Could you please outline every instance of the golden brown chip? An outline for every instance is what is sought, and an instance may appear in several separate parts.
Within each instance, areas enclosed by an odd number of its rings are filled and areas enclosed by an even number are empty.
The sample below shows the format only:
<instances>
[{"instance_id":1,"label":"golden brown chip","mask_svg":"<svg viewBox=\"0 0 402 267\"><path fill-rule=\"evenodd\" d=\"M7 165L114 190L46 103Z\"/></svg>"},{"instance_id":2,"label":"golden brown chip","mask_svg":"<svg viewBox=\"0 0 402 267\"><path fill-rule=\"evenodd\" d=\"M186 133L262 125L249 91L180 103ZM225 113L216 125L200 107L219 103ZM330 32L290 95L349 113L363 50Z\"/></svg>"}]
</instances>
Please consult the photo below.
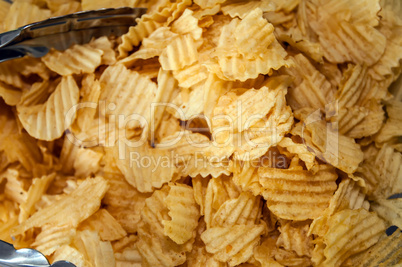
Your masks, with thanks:
<instances>
[{"instance_id":1,"label":"golden brown chip","mask_svg":"<svg viewBox=\"0 0 402 267\"><path fill-rule=\"evenodd\" d=\"M280 218L291 220L300 220L313 219L319 217L324 210L328 207L331 197L336 189L336 184L335 182L338 177L333 168L327 165L321 165L319 170L316 174L312 174L308 171L303 170L281 169L262 167L258 169L259 180L263 188L262 194L267 201L267 206L274 214Z\"/></svg>"},{"instance_id":2,"label":"golden brown chip","mask_svg":"<svg viewBox=\"0 0 402 267\"><path fill-rule=\"evenodd\" d=\"M4 19L4 30L7 31L14 30L17 28L33 22L40 21L49 18L51 14L50 10L40 8L36 5L32 3L24 1L17 1L12 3Z\"/></svg>"},{"instance_id":3,"label":"golden brown chip","mask_svg":"<svg viewBox=\"0 0 402 267\"><path fill-rule=\"evenodd\" d=\"M36 236L35 241L32 245L34 247L42 253L47 256L51 255L61 246L70 244L74 237L76 233L76 229L68 225L54 226L48 225L44 225L41 232Z\"/></svg>"}]
</instances>

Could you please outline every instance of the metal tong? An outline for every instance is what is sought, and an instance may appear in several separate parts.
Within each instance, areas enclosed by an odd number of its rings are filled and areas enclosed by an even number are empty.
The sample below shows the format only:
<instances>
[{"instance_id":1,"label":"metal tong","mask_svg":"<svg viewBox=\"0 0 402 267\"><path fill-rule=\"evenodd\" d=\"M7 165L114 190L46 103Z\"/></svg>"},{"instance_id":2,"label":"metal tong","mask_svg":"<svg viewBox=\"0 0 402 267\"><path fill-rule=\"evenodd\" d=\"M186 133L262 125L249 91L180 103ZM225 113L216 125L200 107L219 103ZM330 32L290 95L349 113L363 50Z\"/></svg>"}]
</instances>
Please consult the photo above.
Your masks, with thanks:
<instances>
[{"instance_id":1,"label":"metal tong","mask_svg":"<svg viewBox=\"0 0 402 267\"><path fill-rule=\"evenodd\" d=\"M119 36L127 32L129 27L136 25L136 19L146 13L146 8L134 8L124 7L113 9L114 8L79 12L63 16L51 18L43 21L37 22L23 26L15 30L0 34L0 62L29 55L35 57L41 57L45 55L53 48L63 51L74 44L84 44L89 42L93 37L108 36L112 35Z\"/></svg>"}]
</instances>

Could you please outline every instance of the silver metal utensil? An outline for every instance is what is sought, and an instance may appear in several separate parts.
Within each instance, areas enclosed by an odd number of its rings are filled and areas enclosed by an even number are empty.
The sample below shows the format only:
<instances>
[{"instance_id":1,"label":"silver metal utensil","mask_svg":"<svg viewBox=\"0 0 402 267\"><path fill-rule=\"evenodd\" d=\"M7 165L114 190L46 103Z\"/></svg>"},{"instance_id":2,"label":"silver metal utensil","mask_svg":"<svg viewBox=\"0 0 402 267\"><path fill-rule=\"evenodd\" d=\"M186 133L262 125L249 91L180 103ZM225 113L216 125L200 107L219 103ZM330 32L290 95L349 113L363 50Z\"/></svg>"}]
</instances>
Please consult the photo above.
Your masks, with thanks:
<instances>
[{"instance_id":1,"label":"silver metal utensil","mask_svg":"<svg viewBox=\"0 0 402 267\"><path fill-rule=\"evenodd\" d=\"M65 261L59 261L54 263L50 265L47 259L43 254L38 251L33 249L25 248L17 250L13 247L13 245L6 242L0 240L0 266L3 267L50 267L48 266L57 267L75 267L75 265L69 262Z\"/></svg>"},{"instance_id":2,"label":"silver metal utensil","mask_svg":"<svg viewBox=\"0 0 402 267\"><path fill-rule=\"evenodd\" d=\"M15 30L0 34L0 62L29 55L35 57L41 57L47 54L52 47L58 50L64 50L74 44L83 44L89 42L93 37L108 36L113 35L118 36L126 33L130 26L136 25L136 19L146 13L146 9L142 8L134 8L124 7L113 9L114 8L79 12L63 16L53 18L23 26Z\"/></svg>"}]
</instances>

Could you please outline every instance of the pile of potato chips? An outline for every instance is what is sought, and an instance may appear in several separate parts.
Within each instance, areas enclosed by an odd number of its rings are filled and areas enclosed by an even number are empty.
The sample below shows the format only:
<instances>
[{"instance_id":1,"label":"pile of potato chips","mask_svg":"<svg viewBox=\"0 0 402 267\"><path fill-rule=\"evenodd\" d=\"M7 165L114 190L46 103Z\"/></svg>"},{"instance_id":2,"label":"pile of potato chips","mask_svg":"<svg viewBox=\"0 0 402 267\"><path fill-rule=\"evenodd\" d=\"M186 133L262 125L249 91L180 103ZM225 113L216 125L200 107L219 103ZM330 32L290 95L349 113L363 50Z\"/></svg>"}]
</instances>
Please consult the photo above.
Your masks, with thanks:
<instances>
[{"instance_id":1,"label":"pile of potato chips","mask_svg":"<svg viewBox=\"0 0 402 267\"><path fill-rule=\"evenodd\" d=\"M384 230L393 225L402 229L402 198L388 198L402 192L402 84L400 80L402 52L402 7L400 0L266 0L262 1L188 0L97 0L16 0L12 3L0 1L0 31L4 32L35 21L85 10L122 6L145 7L149 10L122 36L104 36L83 45L75 45L65 51L52 51L41 59L25 57L0 64L0 239L12 243L17 248L30 247L41 251L50 261L67 260L79 266L389 266L402 263L402 238L400 229L388 236Z\"/></svg>"}]
</instances>

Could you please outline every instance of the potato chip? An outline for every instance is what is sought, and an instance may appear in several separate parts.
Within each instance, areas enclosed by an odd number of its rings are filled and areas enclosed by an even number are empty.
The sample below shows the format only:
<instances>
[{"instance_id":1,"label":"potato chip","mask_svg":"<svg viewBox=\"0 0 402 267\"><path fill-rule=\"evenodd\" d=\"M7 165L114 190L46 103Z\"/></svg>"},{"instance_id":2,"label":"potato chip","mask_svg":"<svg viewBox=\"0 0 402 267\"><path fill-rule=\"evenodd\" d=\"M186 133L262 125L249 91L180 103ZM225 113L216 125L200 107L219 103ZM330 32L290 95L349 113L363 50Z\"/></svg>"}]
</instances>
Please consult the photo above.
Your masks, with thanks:
<instances>
[{"instance_id":1,"label":"potato chip","mask_svg":"<svg viewBox=\"0 0 402 267\"><path fill-rule=\"evenodd\" d=\"M26 84L23 80L19 73L20 69L16 65L12 64L11 65L12 61L7 61L0 63L0 81L1 81L6 84L14 87L17 89L22 89L28 86Z\"/></svg>"},{"instance_id":2,"label":"potato chip","mask_svg":"<svg viewBox=\"0 0 402 267\"><path fill-rule=\"evenodd\" d=\"M195 62L198 58L198 54L194 40L190 34L185 34L187 35L180 36L174 39L164 50L159 58L159 62L164 70L178 70L182 68Z\"/></svg>"},{"instance_id":3,"label":"potato chip","mask_svg":"<svg viewBox=\"0 0 402 267\"><path fill-rule=\"evenodd\" d=\"M214 258L219 261L228 262L229 266L234 266L247 261L252 256L254 247L257 246L261 235L264 234L265 228L265 224L259 224L257 225L235 225L231 227L215 227L208 229L202 233L201 238L205 244L207 252L214 254Z\"/></svg>"},{"instance_id":4,"label":"potato chip","mask_svg":"<svg viewBox=\"0 0 402 267\"><path fill-rule=\"evenodd\" d=\"M402 121L399 114L401 114L402 110L402 102L398 101L391 101L386 106L388 118L386 122L382 127L376 136L375 139L376 142L383 143L397 138L402 135L401 129L402 125Z\"/></svg>"},{"instance_id":5,"label":"potato chip","mask_svg":"<svg viewBox=\"0 0 402 267\"><path fill-rule=\"evenodd\" d=\"M5 185L4 192L7 197L17 203L21 205L21 204L26 202L27 198L27 196L26 183L24 183L24 179L21 179L19 171L17 169L13 169L9 168L9 169L2 173L2 177L4 177L7 181Z\"/></svg>"},{"instance_id":6,"label":"potato chip","mask_svg":"<svg viewBox=\"0 0 402 267\"><path fill-rule=\"evenodd\" d=\"M308 236L309 229L309 225L305 223L296 223L286 222L279 227L280 234L277 241L277 246L285 248L287 250L292 251L292 250L296 252L298 256L306 256L310 257L314 246L312 236Z\"/></svg>"},{"instance_id":7,"label":"potato chip","mask_svg":"<svg viewBox=\"0 0 402 267\"><path fill-rule=\"evenodd\" d=\"M239 161L233 161L231 166L231 170L233 173L233 182L238 186L244 191L248 191L252 193L252 194L256 196L261 194L262 188L261 184L259 182L259 178L257 172L258 168L252 165L252 162L248 161L243 162Z\"/></svg>"},{"instance_id":8,"label":"potato chip","mask_svg":"<svg viewBox=\"0 0 402 267\"><path fill-rule=\"evenodd\" d=\"M122 267L127 266L140 267L141 265L142 260L141 256L135 246L131 246L124 248L122 252L116 253L114 254L116 262L116 267Z\"/></svg>"},{"instance_id":9,"label":"potato chip","mask_svg":"<svg viewBox=\"0 0 402 267\"><path fill-rule=\"evenodd\" d=\"M102 50L103 52L101 63L101 64L110 65L114 64L116 61L116 54L113 48L114 48L114 43L105 36L92 40L89 44L92 48Z\"/></svg>"},{"instance_id":10,"label":"potato chip","mask_svg":"<svg viewBox=\"0 0 402 267\"><path fill-rule=\"evenodd\" d=\"M115 266L115 260L112 246L109 241L101 241L98 233L94 231L85 230L78 233L74 243L78 250L84 252L87 260L92 263L92 266L99 266L103 267L110 266Z\"/></svg>"},{"instance_id":11,"label":"potato chip","mask_svg":"<svg viewBox=\"0 0 402 267\"><path fill-rule=\"evenodd\" d=\"M51 51L43 57L42 56L42 60L47 67L60 75L66 76L68 75L84 73L89 73L94 72L97 67L101 64L102 56L104 52L100 49L94 48L89 44L84 45L75 45L68 49L62 52L55 50ZM85 60L81 60L85 55Z\"/></svg>"},{"instance_id":12,"label":"potato chip","mask_svg":"<svg viewBox=\"0 0 402 267\"><path fill-rule=\"evenodd\" d=\"M162 266L174 266L182 264L186 259L186 252L191 250L194 238L181 245L177 244L168 237L164 236L164 226L162 222L170 219L169 211L166 205L165 200L168 195L170 190L169 186L164 186L162 189L154 191L151 197L146 200L146 204L141 213L141 217L142 221L139 225L138 234L140 238L138 242L136 243L143 260L142 264L146 266L153 266L157 265Z\"/></svg>"},{"instance_id":13,"label":"potato chip","mask_svg":"<svg viewBox=\"0 0 402 267\"><path fill-rule=\"evenodd\" d=\"M46 224L56 225L68 225L75 227L82 221L84 220L94 213L100 207L100 202L108 188L107 181L100 177L92 179L87 179L75 190L70 194L63 197L51 205L35 213L23 223L13 229L13 235L19 235L34 227L40 227Z\"/></svg>"},{"instance_id":14,"label":"potato chip","mask_svg":"<svg viewBox=\"0 0 402 267\"><path fill-rule=\"evenodd\" d=\"M268 208L277 216L284 219L301 221L302 220L318 218L324 210L328 207L331 198L336 189L336 184L335 182L338 177L333 168L327 165L321 165L319 170L316 174L312 174L308 171L295 169L279 169L264 167L258 169L259 180L263 188L262 195L267 201Z\"/></svg>"},{"instance_id":15,"label":"potato chip","mask_svg":"<svg viewBox=\"0 0 402 267\"><path fill-rule=\"evenodd\" d=\"M51 255L54 252L61 246L70 244L77 231L69 225L53 226L48 225L44 225L41 232L36 236L35 241L32 245L34 247L42 253L47 256Z\"/></svg>"},{"instance_id":16,"label":"potato chip","mask_svg":"<svg viewBox=\"0 0 402 267\"><path fill-rule=\"evenodd\" d=\"M119 0L115 1L107 0L95 1L97 2L90 0L83 0L81 5L83 10L92 10L99 9L100 7L104 8L108 8L129 7L134 7L138 4L139 0Z\"/></svg>"},{"instance_id":17,"label":"potato chip","mask_svg":"<svg viewBox=\"0 0 402 267\"><path fill-rule=\"evenodd\" d=\"M175 78L178 82L179 86L183 88L189 88L207 79L208 75L208 73L205 67L198 62L197 62L189 66L187 66L180 70L176 70L172 72Z\"/></svg>"},{"instance_id":18,"label":"potato chip","mask_svg":"<svg viewBox=\"0 0 402 267\"><path fill-rule=\"evenodd\" d=\"M57 249L52 258L52 262L54 262L63 260L67 260L77 266L84 267L91 267L92 265L79 250L69 245L64 245Z\"/></svg>"},{"instance_id":19,"label":"potato chip","mask_svg":"<svg viewBox=\"0 0 402 267\"><path fill-rule=\"evenodd\" d=\"M250 53L254 53L256 54L261 53L275 40L275 36L273 34L274 29L273 25L266 21L262 16L262 11L260 8L256 8L249 12L239 23L236 28L234 32L234 36L236 40L236 44L238 48L240 53L246 56Z\"/></svg>"},{"instance_id":20,"label":"potato chip","mask_svg":"<svg viewBox=\"0 0 402 267\"><path fill-rule=\"evenodd\" d=\"M389 226L394 225L400 227L398 228L402 228L402 217L401 213L402 207L402 201L399 197L395 199L379 199L371 205L371 209L377 213L379 217L383 218L388 224Z\"/></svg>"},{"instance_id":21,"label":"potato chip","mask_svg":"<svg viewBox=\"0 0 402 267\"><path fill-rule=\"evenodd\" d=\"M279 0L274 0L272 1L276 6L276 11L283 10L288 13L292 11L295 7L296 8L299 3L303 1L297 0L292 0L284 2Z\"/></svg>"},{"instance_id":22,"label":"potato chip","mask_svg":"<svg viewBox=\"0 0 402 267\"><path fill-rule=\"evenodd\" d=\"M211 227L231 227L235 225L250 225L257 224L261 213L262 204L261 200L259 196L256 197L251 194L252 193L244 192L237 198L228 200L223 203L219 208L213 217Z\"/></svg>"},{"instance_id":23,"label":"potato chip","mask_svg":"<svg viewBox=\"0 0 402 267\"><path fill-rule=\"evenodd\" d=\"M255 12L256 8L262 9L260 10L264 12L274 11L275 7L275 6L272 2L264 1L266 2L254 1L245 1L243 2L235 3L222 6L222 11L224 15L228 15L233 18L238 17L242 19L244 19L251 11Z\"/></svg>"},{"instance_id":24,"label":"potato chip","mask_svg":"<svg viewBox=\"0 0 402 267\"><path fill-rule=\"evenodd\" d=\"M281 148L285 149L290 153L294 155L297 155L304 163L307 169L308 170L314 173L319 169L318 163L315 158L315 155L310 151L308 149L304 144L299 143L295 142L292 138L286 137L285 137L279 142L278 147L281 152Z\"/></svg>"},{"instance_id":25,"label":"potato chip","mask_svg":"<svg viewBox=\"0 0 402 267\"><path fill-rule=\"evenodd\" d=\"M73 166L75 170L75 176L83 178L97 173L100 167L100 163L101 159L103 156L103 154L90 149L78 148L76 155L75 153L75 158Z\"/></svg>"},{"instance_id":26,"label":"potato chip","mask_svg":"<svg viewBox=\"0 0 402 267\"><path fill-rule=\"evenodd\" d=\"M179 94L174 98L172 102L175 106L179 107L181 112L174 112L177 118L183 120L183 121L190 120L193 118L195 118L201 114L203 109L204 91L204 87L203 82L199 82L201 83L196 84L190 88L183 88Z\"/></svg>"},{"instance_id":27,"label":"potato chip","mask_svg":"<svg viewBox=\"0 0 402 267\"><path fill-rule=\"evenodd\" d=\"M401 263L402 258L401 257L400 249L402 245L402 235L400 231L396 230L393 234L380 240L380 241L364 253L362 255L359 262L362 266L370 266L368 267L377 266L396 266Z\"/></svg>"},{"instance_id":28,"label":"potato chip","mask_svg":"<svg viewBox=\"0 0 402 267\"><path fill-rule=\"evenodd\" d=\"M367 194L372 198L387 198L393 194L398 193L402 190L402 178L401 180L402 170L401 165L402 157L401 153L394 151L394 149L388 145L383 145L378 153L365 159L358 169L356 174L364 179L368 190Z\"/></svg>"},{"instance_id":29,"label":"potato chip","mask_svg":"<svg viewBox=\"0 0 402 267\"><path fill-rule=\"evenodd\" d=\"M307 107L324 109L326 104L327 104L333 101L335 91L332 87L330 83L323 74L320 73L310 62L306 57L301 54L297 54L294 58L296 64L292 67L283 70L284 72L292 76L295 76L295 79L289 90L287 97L288 102L294 111L295 110Z\"/></svg>"},{"instance_id":30,"label":"potato chip","mask_svg":"<svg viewBox=\"0 0 402 267\"><path fill-rule=\"evenodd\" d=\"M142 194L125 181L124 177L120 174L118 175L106 175L105 178L107 178L110 187L106 193L102 203L106 205L105 209L108 211L123 228L127 233L133 233L137 232L137 227L140 220L140 214L145 204L145 199L149 196L146 194Z\"/></svg>"},{"instance_id":31,"label":"potato chip","mask_svg":"<svg viewBox=\"0 0 402 267\"><path fill-rule=\"evenodd\" d=\"M193 237L194 231L198 224L199 215L199 208L194 199L193 194L194 196L193 190L190 186L175 184L170 185L171 188L165 200L166 201L166 205L169 210L168 214L171 218L171 220L163 220L162 223L164 227L164 234L170 237L174 241L178 244L183 244L189 240Z\"/></svg>"},{"instance_id":32,"label":"potato chip","mask_svg":"<svg viewBox=\"0 0 402 267\"><path fill-rule=\"evenodd\" d=\"M5 17L3 22L5 31L9 31L33 22L40 21L49 18L51 15L51 11L46 9L42 9L35 5L29 2L21 1L17 1L12 3Z\"/></svg>"},{"instance_id":33,"label":"potato chip","mask_svg":"<svg viewBox=\"0 0 402 267\"><path fill-rule=\"evenodd\" d=\"M157 88L155 83L154 83L149 79L141 75L137 72L126 69L123 65L119 64L118 65L110 66L104 71L100 79L101 91L100 100L105 101L106 108L100 111L103 115L112 114L121 117L124 121L119 120L119 128L135 128L139 126L144 127L144 123L149 122L149 110L151 103L155 96ZM145 118L145 121L140 118Z\"/></svg>"},{"instance_id":34,"label":"potato chip","mask_svg":"<svg viewBox=\"0 0 402 267\"><path fill-rule=\"evenodd\" d=\"M353 255L363 251L375 244L385 229L383 221L374 214L363 209L355 210L346 209L337 213L330 217L328 223L329 227L328 230L324 236L324 242L326 246L324 250L324 254L326 258L322 265L340 266L348 258Z\"/></svg>"},{"instance_id":35,"label":"potato chip","mask_svg":"<svg viewBox=\"0 0 402 267\"><path fill-rule=\"evenodd\" d=\"M188 34L190 34L195 41L199 40L201 37L202 33L202 29L198 25L198 19L193 16L194 12L189 9L185 9L183 13L178 19L173 22L171 28L172 32L183 35Z\"/></svg>"},{"instance_id":36,"label":"potato chip","mask_svg":"<svg viewBox=\"0 0 402 267\"><path fill-rule=\"evenodd\" d=\"M0 97L2 97L5 103L10 106L14 106L18 104L21 98L22 94L22 92L18 90L11 86L4 83L0 82Z\"/></svg>"},{"instance_id":37,"label":"potato chip","mask_svg":"<svg viewBox=\"0 0 402 267\"><path fill-rule=\"evenodd\" d=\"M297 135L303 138L303 142L319 159L323 160L347 173L353 173L363 159L363 153L360 149L360 146L352 138L341 135L329 126L326 125L324 121L314 119L314 113L311 113L308 118L315 122L311 123L307 123L306 127L303 131L303 127L299 122L292 130L292 134Z\"/></svg>"},{"instance_id":38,"label":"potato chip","mask_svg":"<svg viewBox=\"0 0 402 267\"><path fill-rule=\"evenodd\" d=\"M32 106L17 106L18 115L21 122L24 127L30 135L42 140L53 140L60 137L63 133L73 122L74 114L66 117L67 113L71 114L71 108L77 104L79 96L79 90L73 76L67 76L62 78L56 89L49 98L46 103ZM54 110L54 114L50 112ZM46 131L42 131L42 129L46 129ZM52 127L49 125L55 125Z\"/></svg>"},{"instance_id":39,"label":"potato chip","mask_svg":"<svg viewBox=\"0 0 402 267\"><path fill-rule=\"evenodd\" d=\"M119 145L116 145L115 152L115 157L117 165L124 176L127 182L141 192L152 192L155 188L159 188L164 184L172 180L175 170L171 156L167 151L161 149L149 147L147 143L141 146L135 147L130 147L124 144L120 141L121 147L126 151L122 151L125 158L120 158Z\"/></svg>"},{"instance_id":40,"label":"potato chip","mask_svg":"<svg viewBox=\"0 0 402 267\"><path fill-rule=\"evenodd\" d=\"M52 173L52 174L38 178L33 179L32 184L29 188L28 193L27 191L26 201L22 203L21 202L20 208L19 219L19 223L21 223L25 221L33 212L34 214L35 209L34 209L36 202L38 202L42 196L46 191L55 177L55 173Z\"/></svg>"},{"instance_id":41,"label":"potato chip","mask_svg":"<svg viewBox=\"0 0 402 267\"><path fill-rule=\"evenodd\" d=\"M48 8L52 9L52 13L52 17L54 17L66 15L73 13L75 13L81 11L81 5L79 2L75 1L63 1L65 0L60 1L62 3L57 3L58 1L52 1L51 0L47 1L48 5L50 4L48 3L52 3L56 2L56 5L52 8L51 6Z\"/></svg>"},{"instance_id":42,"label":"potato chip","mask_svg":"<svg viewBox=\"0 0 402 267\"><path fill-rule=\"evenodd\" d=\"M209 8L211 8L215 6L216 5L222 4L223 3L227 1L225 0L195 0L194 2L202 8L204 9Z\"/></svg>"},{"instance_id":43,"label":"potato chip","mask_svg":"<svg viewBox=\"0 0 402 267\"><path fill-rule=\"evenodd\" d=\"M11 4L11 3L4 1L2 2L0 2L0 25L1 23L0 30L2 33L3 29L3 25L2 25L4 21L4 19L6 16L10 8Z\"/></svg>"},{"instance_id":44,"label":"potato chip","mask_svg":"<svg viewBox=\"0 0 402 267\"><path fill-rule=\"evenodd\" d=\"M161 25L154 21L141 19L137 21L137 25L135 26L131 26L126 34L122 35L122 42L118 47L119 54L119 58L123 58L127 56L130 51L136 46L138 46L143 39L147 37Z\"/></svg>"},{"instance_id":45,"label":"potato chip","mask_svg":"<svg viewBox=\"0 0 402 267\"><path fill-rule=\"evenodd\" d=\"M324 6L319 6L317 9L317 19L310 22L310 25L318 35L320 44L323 49L325 57L332 63L355 62L353 63L364 64L370 66L377 62L385 51L386 39L379 31L372 26L354 21L346 21L341 18L335 18ZM341 17L343 13L337 15Z\"/></svg>"},{"instance_id":46,"label":"potato chip","mask_svg":"<svg viewBox=\"0 0 402 267\"><path fill-rule=\"evenodd\" d=\"M116 219L105 209L100 209L89 218L83 222L79 225L80 230L92 230L98 232L101 240L106 241L113 241L122 238L127 235L126 231L122 227Z\"/></svg>"}]
</instances>

